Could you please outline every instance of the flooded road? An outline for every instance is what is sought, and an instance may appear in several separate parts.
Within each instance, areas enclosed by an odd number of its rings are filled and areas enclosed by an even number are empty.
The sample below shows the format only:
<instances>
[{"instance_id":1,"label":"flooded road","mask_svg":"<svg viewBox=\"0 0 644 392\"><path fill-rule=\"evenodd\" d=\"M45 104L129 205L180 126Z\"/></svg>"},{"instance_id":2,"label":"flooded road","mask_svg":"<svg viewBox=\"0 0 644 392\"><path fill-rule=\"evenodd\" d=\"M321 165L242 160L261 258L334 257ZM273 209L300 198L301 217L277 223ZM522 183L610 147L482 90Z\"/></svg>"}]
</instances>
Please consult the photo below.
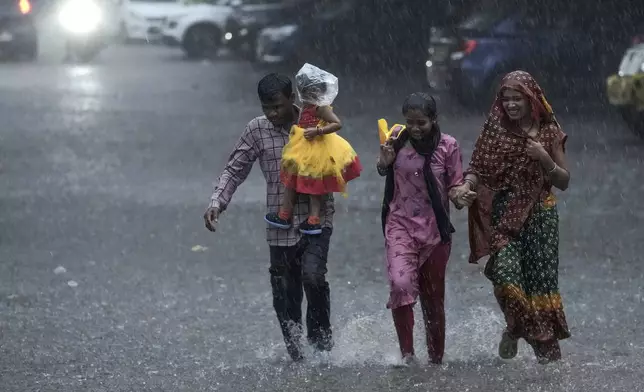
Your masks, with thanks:
<instances>
[{"instance_id":1,"label":"flooded road","mask_svg":"<svg viewBox=\"0 0 644 392\"><path fill-rule=\"evenodd\" d=\"M400 121L399 106L407 93L420 89L422 80L398 79L352 82L340 74L340 96L335 107L345 124L342 133L358 151L365 166L364 176L350 184L348 198L337 197L337 211L328 264L336 347L327 359L308 355L306 362L293 366L288 358L272 307L264 225L265 184L258 167L238 190L215 235L204 230L202 216L216 179L246 123L260 112L255 85L264 72L230 58L212 63L185 62L178 53L160 48L112 47L94 65L62 66L53 61L31 64L0 64L1 163L0 266L0 383L2 391L357 391L635 391L644 389L644 350L642 279L644 273L642 231L644 220L641 204L644 143L629 132L608 108L566 112L554 102L554 108L569 138L567 156L573 179L569 191L560 195L561 261L560 286L573 338L562 342L564 362L546 367L537 364L526 344L521 343L519 357L510 363L496 358L496 348L504 324L481 266L467 264L466 213L452 211L456 234L448 271L446 300L447 332L445 363L438 367L428 367L418 324L415 344L423 364L418 368L394 369L398 353L391 315L384 307L388 296L380 215L383 181L372 166L378 152L376 121L381 117ZM484 117L463 111L446 100L438 101L441 129L459 139L467 162Z\"/></svg>"}]
</instances>

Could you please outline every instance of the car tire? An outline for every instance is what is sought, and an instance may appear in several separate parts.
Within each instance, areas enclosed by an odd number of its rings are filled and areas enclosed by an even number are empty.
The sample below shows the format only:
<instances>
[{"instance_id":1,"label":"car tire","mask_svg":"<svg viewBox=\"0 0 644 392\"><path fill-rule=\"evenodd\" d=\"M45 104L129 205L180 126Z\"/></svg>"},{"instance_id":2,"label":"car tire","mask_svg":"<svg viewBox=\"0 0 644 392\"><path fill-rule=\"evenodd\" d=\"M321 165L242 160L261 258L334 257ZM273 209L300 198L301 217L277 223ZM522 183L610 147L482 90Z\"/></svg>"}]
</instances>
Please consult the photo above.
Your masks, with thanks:
<instances>
[{"instance_id":1,"label":"car tire","mask_svg":"<svg viewBox=\"0 0 644 392\"><path fill-rule=\"evenodd\" d=\"M632 107L626 107L618 109L624 121L633 132L640 137L644 137L644 113L638 112Z\"/></svg>"},{"instance_id":2,"label":"car tire","mask_svg":"<svg viewBox=\"0 0 644 392\"><path fill-rule=\"evenodd\" d=\"M25 62L35 62L38 58L39 50L37 41L32 41L19 50L14 52L10 56L10 61Z\"/></svg>"},{"instance_id":3,"label":"car tire","mask_svg":"<svg viewBox=\"0 0 644 392\"><path fill-rule=\"evenodd\" d=\"M208 24L199 24L189 28L185 34L182 43L182 47L187 56L192 59L207 58L211 58L216 57L221 46L221 40L222 36L221 32L216 26Z\"/></svg>"},{"instance_id":4,"label":"car tire","mask_svg":"<svg viewBox=\"0 0 644 392\"><path fill-rule=\"evenodd\" d=\"M22 58L24 61L33 62L37 60L38 58L39 52L38 41L34 41L23 53Z\"/></svg>"},{"instance_id":5,"label":"car tire","mask_svg":"<svg viewBox=\"0 0 644 392\"><path fill-rule=\"evenodd\" d=\"M90 62L96 58L103 48L99 47L91 47L93 48L88 48L81 50L77 53L77 58L79 63L84 64L86 64Z\"/></svg>"}]
</instances>

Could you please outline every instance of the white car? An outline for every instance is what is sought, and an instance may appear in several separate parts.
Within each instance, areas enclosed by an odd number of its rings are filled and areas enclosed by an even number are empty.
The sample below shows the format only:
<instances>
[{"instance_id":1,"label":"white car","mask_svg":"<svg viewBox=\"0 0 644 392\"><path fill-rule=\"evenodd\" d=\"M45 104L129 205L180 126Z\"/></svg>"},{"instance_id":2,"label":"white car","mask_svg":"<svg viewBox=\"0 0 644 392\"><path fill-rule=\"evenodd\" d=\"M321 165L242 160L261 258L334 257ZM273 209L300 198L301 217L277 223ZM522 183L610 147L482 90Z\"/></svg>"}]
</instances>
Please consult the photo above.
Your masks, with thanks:
<instances>
[{"instance_id":1,"label":"white car","mask_svg":"<svg viewBox=\"0 0 644 392\"><path fill-rule=\"evenodd\" d=\"M184 13L187 6L182 0L120 0L121 24L121 36L127 40L139 40L152 41L160 39L163 26L167 18Z\"/></svg>"},{"instance_id":2,"label":"white car","mask_svg":"<svg viewBox=\"0 0 644 392\"><path fill-rule=\"evenodd\" d=\"M233 11L233 3L229 0L207 0L206 2L187 4L182 13L168 18L164 24L162 34L163 42L170 46L180 46L188 57L195 58L207 57L216 54L222 43L225 23Z\"/></svg>"}]
</instances>

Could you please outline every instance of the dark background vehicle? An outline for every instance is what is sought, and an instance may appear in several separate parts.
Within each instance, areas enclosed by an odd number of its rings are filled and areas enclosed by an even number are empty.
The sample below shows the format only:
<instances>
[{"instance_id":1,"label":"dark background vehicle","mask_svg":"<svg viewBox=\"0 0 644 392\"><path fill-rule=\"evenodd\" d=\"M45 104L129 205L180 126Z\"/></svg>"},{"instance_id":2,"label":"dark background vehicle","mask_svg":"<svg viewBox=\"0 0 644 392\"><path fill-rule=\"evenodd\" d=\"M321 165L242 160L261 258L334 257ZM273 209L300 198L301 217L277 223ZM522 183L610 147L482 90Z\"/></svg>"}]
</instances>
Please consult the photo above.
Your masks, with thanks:
<instances>
[{"instance_id":1,"label":"dark background vehicle","mask_svg":"<svg viewBox=\"0 0 644 392\"><path fill-rule=\"evenodd\" d=\"M38 37L34 15L34 7L31 0L0 0L0 57L5 58L31 61L36 59L38 55Z\"/></svg>"},{"instance_id":2,"label":"dark background vehicle","mask_svg":"<svg viewBox=\"0 0 644 392\"><path fill-rule=\"evenodd\" d=\"M422 58L430 26L446 14L449 3L443 1L429 0L410 1L400 0L326 0L312 2L300 8L297 17L270 27L262 33L258 43L260 58L283 61L314 61L320 64L345 64L359 67L396 69L407 67L419 68L422 63ZM282 32L288 30L288 35Z\"/></svg>"},{"instance_id":3,"label":"dark background vehicle","mask_svg":"<svg viewBox=\"0 0 644 392\"><path fill-rule=\"evenodd\" d=\"M240 0L231 2L231 4L234 8L234 12L228 19L225 26L224 43L226 47L234 53L242 57L250 59L254 59L256 42L258 33L265 27L272 24L289 19L295 16L303 3L312 2L314 0Z\"/></svg>"},{"instance_id":4,"label":"dark background vehicle","mask_svg":"<svg viewBox=\"0 0 644 392\"><path fill-rule=\"evenodd\" d=\"M427 79L430 87L436 91L449 90L465 105L477 107L480 103L489 101L502 75L514 69L523 69L534 74L551 93L558 94L596 94L598 88L619 63L619 56L626 49L628 38L632 35L636 20L641 12L642 5L617 6L609 1L586 2L581 0L566 2L551 0L535 2L520 0L495 1L489 0L472 5L467 12L460 10L463 17L456 20L453 26L436 26L432 29L426 65Z\"/></svg>"}]
</instances>

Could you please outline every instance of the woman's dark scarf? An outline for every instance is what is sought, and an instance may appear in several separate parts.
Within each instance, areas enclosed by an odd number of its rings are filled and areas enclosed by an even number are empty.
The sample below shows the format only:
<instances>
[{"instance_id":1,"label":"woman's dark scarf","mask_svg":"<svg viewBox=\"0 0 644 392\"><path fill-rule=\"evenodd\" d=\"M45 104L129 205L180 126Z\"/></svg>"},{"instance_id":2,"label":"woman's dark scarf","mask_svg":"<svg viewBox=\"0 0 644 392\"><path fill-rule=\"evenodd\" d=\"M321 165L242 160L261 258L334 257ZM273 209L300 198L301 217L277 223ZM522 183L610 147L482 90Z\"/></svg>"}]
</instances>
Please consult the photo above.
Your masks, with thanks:
<instances>
[{"instance_id":1,"label":"woman's dark scarf","mask_svg":"<svg viewBox=\"0 0 644 392\"><path fill-rule=\"evenodd\" d=\"M431 169L431 158L437 147L441 138L441 133L439 127L435 124L430 134L420 140L415 140L409 137L409 132L404 132L394 141L393 145L396 156L405 145L408 140L417 153L425 157L423 171L432 208L435 215L442 243L449 243L451 240L451 235L455 230L451 223L446 209L443 204L437 181ZM394 196L395 187L394 170L394 162L388 167L387 171L381 216L383 233L384 234L388 215L390 210L389 206Z\"/></svg>"}]
</instances>

